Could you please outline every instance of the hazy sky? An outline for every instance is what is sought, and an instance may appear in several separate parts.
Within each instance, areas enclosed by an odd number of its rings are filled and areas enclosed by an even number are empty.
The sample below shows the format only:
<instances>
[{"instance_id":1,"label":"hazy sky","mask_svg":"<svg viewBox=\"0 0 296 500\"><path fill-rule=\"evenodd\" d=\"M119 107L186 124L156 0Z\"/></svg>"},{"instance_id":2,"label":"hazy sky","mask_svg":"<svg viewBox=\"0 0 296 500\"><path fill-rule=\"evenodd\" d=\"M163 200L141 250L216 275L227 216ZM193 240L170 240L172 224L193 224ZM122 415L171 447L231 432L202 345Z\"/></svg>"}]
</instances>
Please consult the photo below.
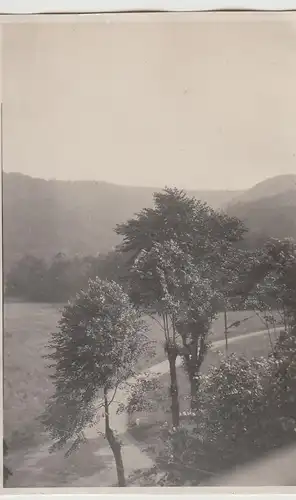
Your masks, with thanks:
<instances>
[{"instance_id":1,"label":"hazy sky","mask_svg":"<svg viewBox=\"0 0 296 500\"><path fill-rule=\"evenodd\" d=\"M142 21L81 22L67 23L61 22L6 24L3 28L2 73L4 112L4 171L15 171L46 178L104 180L123 184L161 186L165 184L191 188L246 188L266 177L284 173L296 173L296 15L276 15L248 14L236 15L208 14L200 15L176 14L141 16Z\"/></svg>"}]
</instances>

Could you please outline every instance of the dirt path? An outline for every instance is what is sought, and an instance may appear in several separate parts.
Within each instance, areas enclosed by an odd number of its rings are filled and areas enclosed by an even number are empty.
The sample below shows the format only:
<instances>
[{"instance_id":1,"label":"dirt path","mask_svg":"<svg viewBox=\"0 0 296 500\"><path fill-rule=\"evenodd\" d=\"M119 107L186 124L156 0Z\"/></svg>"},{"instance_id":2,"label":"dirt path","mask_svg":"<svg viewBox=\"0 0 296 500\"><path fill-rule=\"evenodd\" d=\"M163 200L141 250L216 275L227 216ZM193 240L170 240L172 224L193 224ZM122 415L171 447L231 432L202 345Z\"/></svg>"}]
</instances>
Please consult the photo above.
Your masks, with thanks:
<instances>
[{"instance_id":1,"label":"dirt path","mask_svg":"<svg viewBox=\"0 0 296 500\"><path fill-rule=\"evenodd\" d=\"M128 423L126 414L116 414L119 405L127 401L129 394L128 389L118 389L116 392L115 397L109 410L111 426L120 434L126 433L128 429ZM144 377L147 378L157 375L161 376L169 372L169 365L167 360L154 365L142 372L136 377L128 379L127 383L134 384L139 379ZM261 335L267 335L269 331L265 330L253 332L250 333L234 336L228 339L228 344L230 344ZM92 439L97 438L99 432L104 432L104 419L102 418L98 421L98 425L86 430L85 434L88 439ZM216 351L225 346L225 339L213 341L211 349L212 351ZM177 367L181 366L183 360L179 357L176 362ZM114 394L111 391L109 397L112 398ZM278 332L282 328L278 328L274 331ZM100 406L101 402L100 400L97 405Z\"/></svg>"}]
</instances>

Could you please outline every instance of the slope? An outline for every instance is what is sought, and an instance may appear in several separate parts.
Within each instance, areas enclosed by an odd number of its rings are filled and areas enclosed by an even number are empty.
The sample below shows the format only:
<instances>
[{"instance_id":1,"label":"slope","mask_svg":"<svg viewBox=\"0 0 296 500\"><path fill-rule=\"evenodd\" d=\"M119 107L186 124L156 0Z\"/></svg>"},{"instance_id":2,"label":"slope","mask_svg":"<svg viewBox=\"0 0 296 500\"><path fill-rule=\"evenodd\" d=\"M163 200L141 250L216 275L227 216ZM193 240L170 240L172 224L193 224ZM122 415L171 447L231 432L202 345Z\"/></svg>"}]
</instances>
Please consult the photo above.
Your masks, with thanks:
<instances>
[{"instance_id":1,"label":"slope","mask_svg":"<svg viewBox=\"0 0 296 500\"><path fill-rule=\"evenodd\" d=\"M38 179L17 173L3 173L3 202L4 262L6 270L17 260L26 254L32 254L38 257L50 258L60 251L70 256L77 254L95 254L108 251L119 242L118 236L112 231L116 224L124 221L142 208L152 204L152 193L162 188L154 188L122 186L102 182L88 181L62 181ZM217 191L192 191L189 193L208 203L214 207L218 207L230 201L239 192Z\"/></svg>"}]
</instances>

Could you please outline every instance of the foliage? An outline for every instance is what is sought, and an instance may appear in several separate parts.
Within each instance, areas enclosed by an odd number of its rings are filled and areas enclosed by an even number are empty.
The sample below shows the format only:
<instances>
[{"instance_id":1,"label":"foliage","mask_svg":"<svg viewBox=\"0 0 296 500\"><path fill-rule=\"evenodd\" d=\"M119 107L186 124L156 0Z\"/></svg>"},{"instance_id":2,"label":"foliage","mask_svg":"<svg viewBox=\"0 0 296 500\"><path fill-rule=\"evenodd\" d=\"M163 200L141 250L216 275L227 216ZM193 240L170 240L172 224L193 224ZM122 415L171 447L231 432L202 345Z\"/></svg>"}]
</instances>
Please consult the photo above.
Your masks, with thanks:
<instances>
[{"instance_id":1,"label":"foliage","mask_svg":"<svg viewBox=\"0 0 296 500\"><path fill-rule=\"evenodd\" d=\"M5 296L12 297L23 298L29 301L47 301L47 292L45 284L46 276L48 269L44 260L28 255L19 260L10 271L6 279Z\"/></svg>"},{"instance_id":2,"label":"foliage","mask_svg":"<svg viewBox=\"0 0 296 500\"><path fill-rule=\"evenodd\" d=\"M197 485L222 471L255 458L271 449L287 444L296 439L295 386L296 381L295 334L291 338L288 334L277 343L278 357L247 359L241 356L232 355L222 360L219 367L212 367L207 375L202 376L198 394L199 406L195 413L188 414L182 426L176 430L168 430L163 438L166 442L165 450L158 458L158 468L166 473L166 485L183 485L187 483Z\"/></svg>"},{"instance_id":3,"label":"foliage","mask_svg":"<svg viewBox=\"0 0 296 500\"><path fill-rule=\"evenodd\" d=\"M21 299L30 302L45 302L58 303L67 301L80 290L86 287L89 279L97 278L112 280L122 284L126 271L125 256L117 252L112 251L105 255L78 257L70 258L61 253L57 254L52 260L48 262L30 255L23 258L14 265L6 277L5 296Z\"/></svg>"},{"instance_id":4,"label":"foliage","mask_svg":"<svg viewBox=\"0 0 296 500\"><path fill-rule=\"evenodd\" d=\"M285 430L287 431L296 432L296 345L296 327L294 326L291 330L283 331L275 345L273 352L274 365L274 375L272 391L272 396L276 403L279 413L279 417Z\"/></svg>"},{"instance_id":5,"label":"foliage","mask_svg":"<svg viewBox=\"0 0 296 500\"><path fill-rule=\"evenodd\" d=\"M205 203L187 195L184 191L173 188L167 188L162 192L154 193L154 208L145 208L125 223L116 226L116 233L123 237L123 243L119 246L122 252L132 252L136 257L142 249L149 251L156 242L160 244L172 240L176 240L183 251L197 257L207 254L211 250L214 243L239 241L246 231L244 225L235 217L230 217L226 214L213 209Z\"/></svg>"},{"instance_id":6,"label":"foliage","mask_svg":"<svg viewBox=\"0 0 296 500\"><path fill-rule=\"evenodd\" d=\"M282 323L287 328L296 321L296 243L289 239L281 241L273 239L267 242L262 249L256 251L249 257L249 262L241 276L241 283L237 290L245 307L256 311L263 319L267 328L274 326L275 322L273 311L276 311L280 318Z\"/></svg>"},{"instance_id":7,"label":"foliage","mask_svg":"<svg viewBox=\"0 0 296 500\"><path fill-rule=\"evenodd\" d=\"M52 365L55 369L53 380L55 387L55 394L50 400L42 417L42 421L54 441L53 450L65 446L70 440L74 438L74 447L83 441L83 431L86 427L94 423L98 409L98 401L103 389L113 390L133 374L133 367L140 356L145 354L145 348L147 341L143 334L146 328L139 314L131 304L128 297L119 285L114 282L108 282L98 279L89 281L87 292L82 291L70 302L65 306L59 325L59 331L53 334L49 347L51 351L47 358L52 361Z\"/></svg>"},{"instance_id":8,"label":"foliage","mask_svg":"<svg viewBox=\"0 0 296 500\"><path fill-rule=\"evenodd\" d=\"M149 251L142 250L136 259L130 274L133 285L134 297L137 292L137 300L148 313L157 315L162 318L165 343L165 348L170 364L173 423L178 426L177 382L176 377L175 362L178 355L183 356L190 378L191 383L196 386L194 378L199 369L208 345L206 338L211 323L218 311L221 299L218 292L213 288L210 278L210 271L208 266L200 264L198 269L192 257L179 247L176 241L171 240L162 244L156 242ZM173 404L176 413L174 416Z\"/></svg>"},{"instance_id":9,"label":"foliage","mask_svg":"<svg viewBox=\"0 0 296 500\"><path fill-rule=\"evenodd\" d=\"M234 243L240 241L246 231L242 223L234 217L230 217L187 195L182 190L166 188L164 192L154 193L154 208L146 208L125 223L117 226L116 232L123 237L123 242L118 249L123 253L132 254L129 280L131 297L134 303L143 308L150 314L156 314L162 318L165 341L165 349L170 365L173 419L176 424L179 420L173 409L178 412L177 392L177 378L175 370L175 360L178 355L182 356L190 381L192 395L196 394L199 371L208 347L207 337L212 321L221 308L226 305L226 293L223 289L223 282L228 282L237 269L229 264L238 250L233 247Z\"/></svg>"},{"instance_id":10,"label":"foliage","mask_svg":"<svg viewBox=\"0 0 296 500\"><path fill-rule=\"evenodd\" d=\"M207 291L207 299L201 296L199 306L203 311L196 311L196 320L211 323L215 313L227 306L230 298L230 291L239 278L242 263L246 258L247 253L236 246L245 234L247 228L235 217L230 217L225 213L214 210L206 204L188 196L182 190L167 188L162 192L154 194L154 207L144 209L125 223L117 226L116 233L123 237L123 242L119 247L120 252L131 254L130 292L133 301L138 305L152 309L157 313L162 314L164 300L171 300L177 289L178 299L174 299L175 310L181 295L184 304L184 294L188 293L190 274L199 275L199 282L204 281L202 288ZM215 296L215 310L207 311L203 305L205 301L209 305L209 295L217 296L217 290L224 292L219 299L219 307ZM176 287L176 275L179 286ZM166 297L162 296L166 288Z\"/></svg>"},{"instance_id":11,"label":"foliage","mask_svg":"<svg viewBox=\"0 0 296 500\"><path fill-rule=\"evenodd\" d=\"M118 408L118 413L128 412L129 417L138 412L150 412L154 411L158 408L160 401L166 400L165 399L164 387L159 383L159 374L154 374L152 377L150 373L145 373L138 377L135 383L129 384L129 395L126 403L121 403Z\"/></svg>"}]
</instances>

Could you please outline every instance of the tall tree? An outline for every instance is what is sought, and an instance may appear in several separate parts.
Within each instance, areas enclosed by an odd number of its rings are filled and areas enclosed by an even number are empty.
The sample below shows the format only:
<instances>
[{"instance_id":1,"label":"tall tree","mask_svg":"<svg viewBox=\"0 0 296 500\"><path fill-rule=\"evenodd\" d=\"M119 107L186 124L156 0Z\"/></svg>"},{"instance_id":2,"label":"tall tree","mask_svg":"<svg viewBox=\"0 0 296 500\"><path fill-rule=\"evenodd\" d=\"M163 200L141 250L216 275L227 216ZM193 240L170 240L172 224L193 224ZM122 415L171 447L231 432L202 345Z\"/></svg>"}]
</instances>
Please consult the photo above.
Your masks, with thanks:
<instances>
[{"instance_id":1,"label":"tall tree","mask_svg":"<svg viewBox=\"0 0 296 500\"><path fill-rule=\"evenodd\" d=\"M219 288L216 288L207 265L202 269L193 264L187 256L186 265L186 276L185 283L179 287L182 296L181 301L182 306L177 317L176 326L177 331L181 339L182 345L179 352L183 359L183 364L189 379L191 399L191 406L192 410L196 409L199 385L200 370L210 345L209 336L211 325L220 310L223 296Z\"/></svg>"},{"instance_id":2,"label":"tall tree","mask_svg":"<svg viewBox=\"0 0 296 500\"><path fill-rule=\"evenodd\" d=\"M192 395L198 385L198 374L208 346L207 337L212 320L222 306L222 296L218 299L219 290L223 289L222 280L229 279L230 273L235 274L236 267L228 265L238 250L234 245L242 239L246 230L242 222L235 218L214 210L206 204L188 196L182 190L166 188L163 192L154 194L154 208L145 208L132 219L116 227L116 232L123 237L123 243L118 247L120 251L131 255L131 268L137 271L140 280L135 279L134 273L131 273L131 297L136 304L149 308L162 317L166 350L170 366L172 397L177 399L177 385L175 373L175 361L178 354L182 354L189 377ZM181 337L183 349L179 349L176 343L176 334ZM177 400L171 404L177 409ZM173 277L168 285L169 275ZM176 412L173 422L177 422Z\"/></svg>"},{"instance_id":3,"label":"tall tree","mask_svg":"<svg viewBox=\"0 0 296 500\"><path fill-rule=\"evenodd\" d=\"M290 239L281 240L271 239L265 244L263 248L251 254L248 264L241 276L240 283L235 286L235 292L240 298L242 304L246 307L254 309L257 313L261 315L267 326L276 323L275 312L287 331L295 324L296 318L296 243Z\"/></svg>"},{"instance_id":4,"label":"tall tree","mask_svg":"<svg viewBox=\"0 0 296 500\"><path fill-rule=\"evenodd\" d=\"M52 339L49 345L51 351L47 358L51 360L55 371L53 378L56 392L49 401L45 412L40 418L54 441L52 451L63 447L72 440L68 453L76 449L84 439L84 429L94 423L99 407L104 407L105 434L113 453L116 464L119 486L126 486L120 441L116 437L112 429L110 411L115 391L126 379L134 374L134 367L140 356L144 354L148 342L144 335L146 328L138 312L131 304L128 296L116 282L101 281L98 277L95 281L90 280L87 291L81 292L64 308L57 333L52 334Z\"/></svg>"},{"instance_id":5,"label":"tall tree","mask_svg":"<svg viewBox=\"0 0 296 500\"><path fill-rule=\"evenodd\" d=\"M142 249L149 251L155 242L160 243L172 240L177 241L181 249L198 258L211 255L213 258L213 250L217 260L217 245L224 249L227 245L241 240L246 230L242 222L235 217L231 217L224 213L213 209L205 203L187 195L184 191L176 188L165 188L163 192L154 193L154 208L143 208L135 217L122 224L116 225L115 232L124 238L119 248L123 252L130 252L134 259Z\"/></svg>"},{"instance_id":6,"label":"tall tree","mask_svg":"<svg viewBox=\"0 0 296 500\"><path fill-rule=\"evenodd\" d=\"M174 427L178 427L179 423L179 415L180 411L179 406L177 373L176 368L176 360L178 355L177 334L176 324L180 309L179 292L178 288L179 284L179 276L182 271L182 262L184 265L183 253L179 248L175 242L171 241L163 244L155 243L149 251L143 250L139 253L131 269L130 276L130 282L132 283L131 296L136 303L148 314L153 318L158 317L164 334L164 349L169 362L172 423Z\"/></svg>"}]
</instances>

